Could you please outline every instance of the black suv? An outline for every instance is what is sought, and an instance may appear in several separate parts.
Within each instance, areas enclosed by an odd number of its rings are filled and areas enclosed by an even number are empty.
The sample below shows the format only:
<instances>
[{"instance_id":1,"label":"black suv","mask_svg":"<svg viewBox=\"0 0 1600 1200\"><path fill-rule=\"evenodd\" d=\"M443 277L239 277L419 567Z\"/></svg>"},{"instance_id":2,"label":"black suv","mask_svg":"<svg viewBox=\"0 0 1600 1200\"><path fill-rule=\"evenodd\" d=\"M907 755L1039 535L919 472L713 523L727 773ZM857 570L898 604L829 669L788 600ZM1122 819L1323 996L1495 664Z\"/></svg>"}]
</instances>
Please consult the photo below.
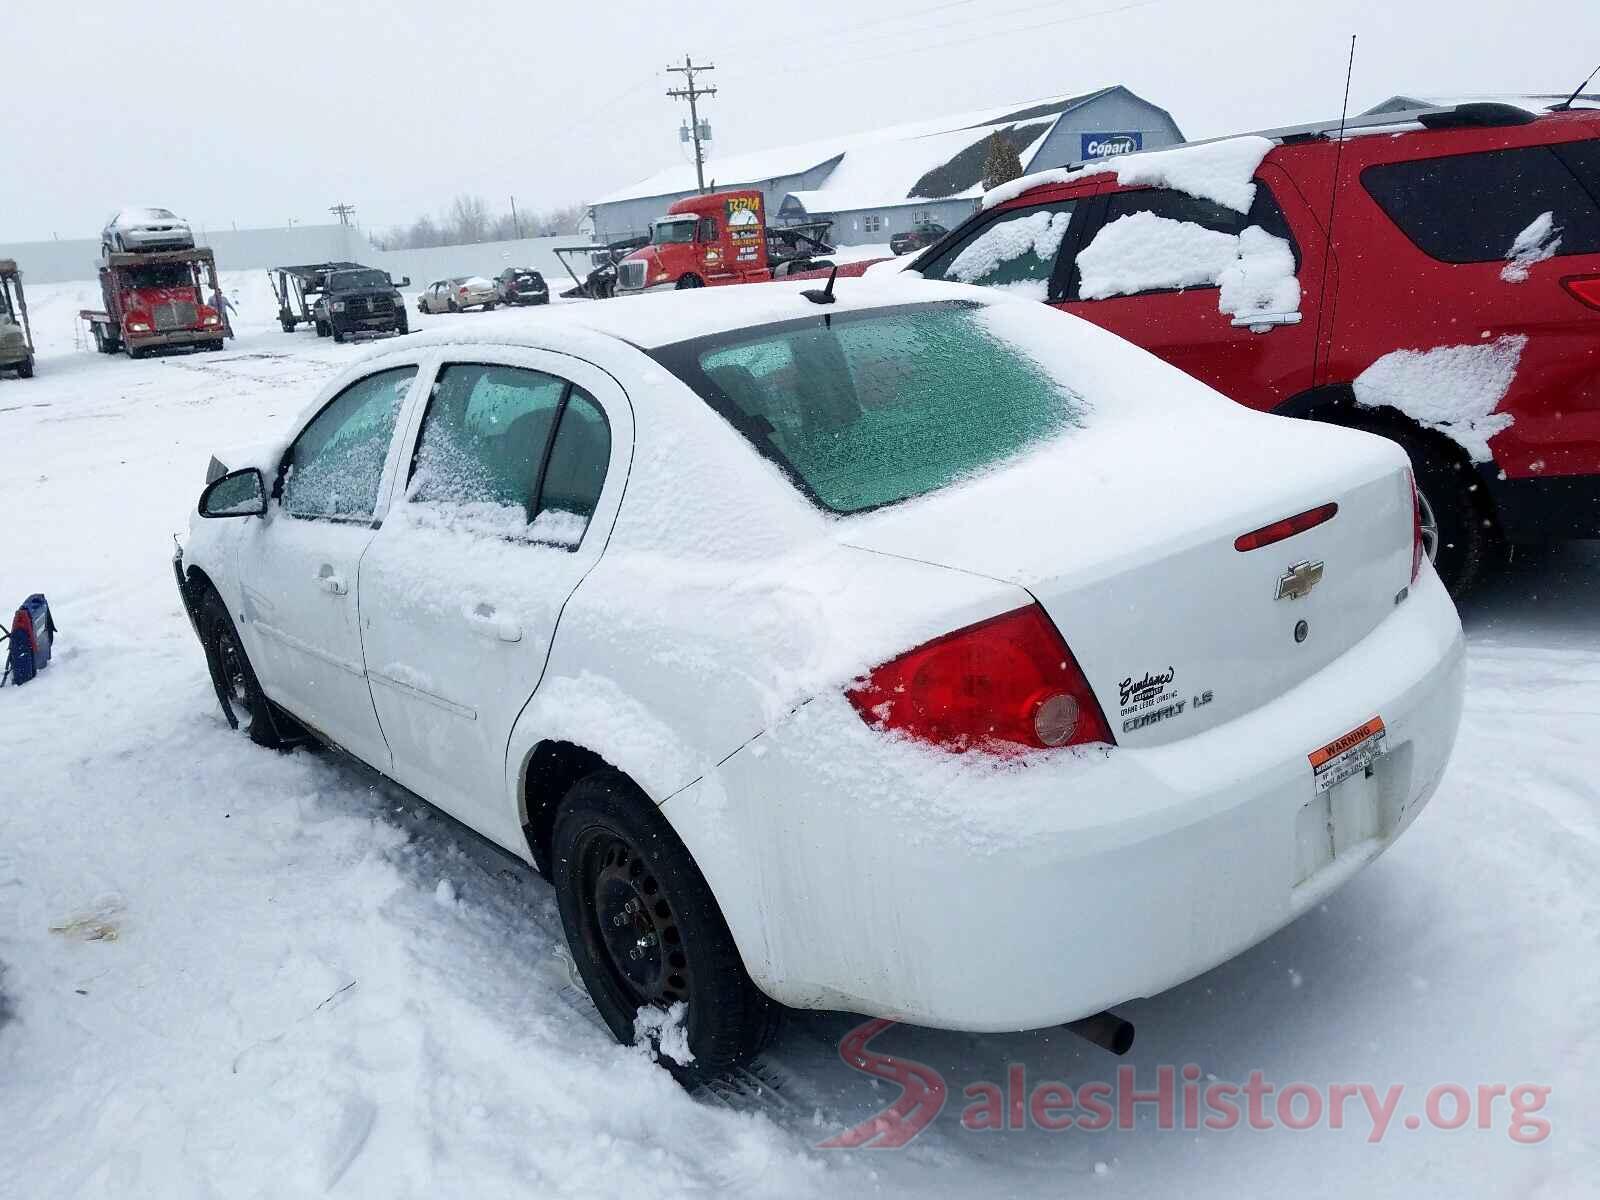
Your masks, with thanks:
<instances>
[{"instance_id":1,"label":"black suv","mask_svg":"<svg viewBox=\"0 0 1600 1200\"><path fill-rule=\"evenodd\" d=\"M945 236L948 231L943 226L930 222L920 222L909 230L893 235L890 241L890 248L896 256L929 246Z\"/></svg>"},{"instance_id":2,"label":"black suv","mask_svg":"<svg viewBox=\"0 0 1600 1200\"><path fill-rule=\"evenodd\" d=\"M509 305L536 305L549 303L549 293L547 283L540 272L527 268L513 268L504 269L495 279L495 287L502 303Z\"/></svg>"},{"instance_id":3,"label":"black suv","mask_svg":"<svg viewBox=\"0 0 1600 1200\"><path fill-rule=\"evenodd\" d=\"M336 342L343 342L356 333L405 333L409 331L408 318L401 295L387 273L373 268L358 267L331 271L323 277L321 293L315 301L312 314L318 336L332 336Z\"/></svg>"}]
</instances>

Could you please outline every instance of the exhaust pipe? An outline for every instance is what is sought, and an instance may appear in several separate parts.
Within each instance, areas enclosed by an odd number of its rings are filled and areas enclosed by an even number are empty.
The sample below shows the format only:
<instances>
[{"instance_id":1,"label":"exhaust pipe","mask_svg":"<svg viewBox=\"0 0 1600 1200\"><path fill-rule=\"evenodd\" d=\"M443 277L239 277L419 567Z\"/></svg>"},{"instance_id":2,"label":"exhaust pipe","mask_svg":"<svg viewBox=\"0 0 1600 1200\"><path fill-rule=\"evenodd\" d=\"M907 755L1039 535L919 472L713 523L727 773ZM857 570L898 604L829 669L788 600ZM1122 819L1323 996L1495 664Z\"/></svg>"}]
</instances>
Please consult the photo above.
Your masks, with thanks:
<instances>
[{"instance_id":1,"label":"exhaust pipe","mask_svg":"<svg viewBox=\"0 0 1600 1200\"><path fill-rule=\"evenodd\" d=\"M1103 1012L1068 1023L1063 1027L1068 1031L1118 1056L1125 1055L1132 1047L1135 1035L1135 1027L1131 1022L1108 1011Z\"/></svg>"}]
</instances>

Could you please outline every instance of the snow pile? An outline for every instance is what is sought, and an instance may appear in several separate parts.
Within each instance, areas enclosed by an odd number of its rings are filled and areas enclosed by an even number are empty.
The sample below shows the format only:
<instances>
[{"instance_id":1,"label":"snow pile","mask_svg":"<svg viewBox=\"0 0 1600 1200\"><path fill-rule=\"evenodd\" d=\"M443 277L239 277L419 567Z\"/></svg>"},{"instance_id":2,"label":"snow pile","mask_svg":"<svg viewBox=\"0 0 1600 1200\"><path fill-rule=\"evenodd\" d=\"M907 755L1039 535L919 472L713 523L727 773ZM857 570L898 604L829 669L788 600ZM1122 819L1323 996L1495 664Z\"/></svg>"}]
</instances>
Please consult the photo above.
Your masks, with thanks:
<instances>
[{"instance_id":1,"label":"snow pile","mask_svg":"<svg viewBox=\"0 0 1600 1200\"><path fill-rule=\"evenodd\" d=\"M1161 289L1172 289L1214 284L1238 259L1239 239L1233 235L1146 212L1128 214L1102 227L1091 242L1078 254L1082 298L1091 300Z\"/></svg>"},{"instance_id":2,"label":"snow pile","mask_svg":"<svg viewBox=\"0 0 1600 1200\"><path fill-rule=\"evenodd\" d=\"M1007 202L1038 186L1072 181L1100 173L1115 172L1119 183L1128 186L1144 185L1169 188L1212 201L1240 212L1248 212L1255 197L1254 173L1275 143L1259 134L1114 157L1105 162L1026 175L990 190L983 198L982 207L986 209Z\"/></svg>"},{"instance_id":3,"label":"snow pile","mask_svg":"<svg viewBox=\"0 0 1600 1200\"><path fill-rule=\"evenodd\" d=\"M685 1002L679 1000L666 1009L646 1006L638 1010L635 1019L635 1040L650 1047L652 1061L659 1055L681 1066L685 1066L693 1062L695 1057L688 1044L688 1036L684 1023L687 1007Z\"/></svg>"},{"instance_id":4,"label":"snow pile","mask_svg":"<svg viewBox=\"0 0 1600 1200\"><path fill-rule=\"evenodd\" d=\"M1356 400L1363 408L1392 407L1423 425L1446 434L1465 449L1475 463L1492 461L1488 440L1512 425L1513 416L1493 412L1511 386L1527 337L1519 334L1503 336L1488 343L1438 347L1424 351L1402 350L1382 356L1353 381Z\"/></svg>"},{"instance_id":5,"label":"snow pile","mask_svg":"<svg viewBox=\"0 0 1600 1200\"><path fill-rule=\"evenodd\" d=\"M1555 256L1561 244L1560 228L1554 224L1554 213L1546 210L1516 236L1507 254L1507 265L1501 270L1500 277L1504 282L1519 283L1527 280L1531 266Z\"/></svg>"},{"instance_id":6,"label":"snow pile","mask_svg":"<svg viewBox=\"0 0 1600 1200\"><path fill-rule=\"evenodd\" d=\"M1128 214L1102 227L1078 258L1081 297L1090 300L1155 290L1220 285L1219 311L1230 316L1296 313L1301 295L1292 250L1287 241L1252 225L1238 236L1146 212Z\"/></svg>"},{"instance_id":7,"label":"snow pile","mask_svg":"<svg viewBox=\"0 0 1600 1200\"><path fill-rule=\"evenodd\" d=\"M1296 277L1293 251L1287 240L1269 233L1257 226L1249 226L1237 238L1237 260L1219 275L1219 311L1236 317L1251 314L1284 314L1298 311L1302 291Z\"/></svg>"},{"instance_id":8,"label":"snow pile","mask_svg":"<svg viewBox=\"0 0 1600 1200\"><path fill-rule=\"evenodd\" d=\"M952 280L965 283L981 283L1006 264L1015 264L1025 272L1041 272L1043 277L1017 280L1009 287L1037 300L1046 300L1051 264L1070 223L1071 212L1041 210L1013 220L999 220L972 241L951 264L946 273ZM1017 261L1029 256L1035 261L1031 263Z\"/></svg>"}]
</instances>

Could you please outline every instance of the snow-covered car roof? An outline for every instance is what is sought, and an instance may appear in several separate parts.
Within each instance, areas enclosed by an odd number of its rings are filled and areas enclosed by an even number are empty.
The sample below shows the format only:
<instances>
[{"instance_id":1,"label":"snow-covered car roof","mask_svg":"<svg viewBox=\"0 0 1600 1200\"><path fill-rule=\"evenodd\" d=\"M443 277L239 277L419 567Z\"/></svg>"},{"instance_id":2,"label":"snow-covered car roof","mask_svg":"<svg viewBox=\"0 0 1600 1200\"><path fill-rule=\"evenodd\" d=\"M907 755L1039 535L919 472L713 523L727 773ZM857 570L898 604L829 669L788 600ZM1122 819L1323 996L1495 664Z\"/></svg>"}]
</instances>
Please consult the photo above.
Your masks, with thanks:
<instances>
[{"instance_id":1,"label":"snow-covered car roof","mask_svg":"<svg viewBox=\"0 0 1600 1200\"><path fill-rule=\"evenodd\" d=\"M114 214L109 223L118 226L125 226L154 221L165 222L183 220L168 209L152 206L139 206L120 209Z\"/></svg>"},{"instance_id":2,"label":"snow-covered car roof","mask_svg":"<svg viewBox=\"0 0 1600 1200\"><path fill-rule=\"evenodd\" d=\"M693 338L782 321L895 304L960 299L983 305L1022 302L991 289L923 281L918 277L900 280L837 280L835 304L822 307L802 297L801 292L822 286L814 279L668 292L596 302L558 306L519 330L494 329L482 332L449 330L413 335L408 344L495 343L539 348L551 342L541 331L555 328L599 334L646 350Z\"/></svg>"}]
</instances>

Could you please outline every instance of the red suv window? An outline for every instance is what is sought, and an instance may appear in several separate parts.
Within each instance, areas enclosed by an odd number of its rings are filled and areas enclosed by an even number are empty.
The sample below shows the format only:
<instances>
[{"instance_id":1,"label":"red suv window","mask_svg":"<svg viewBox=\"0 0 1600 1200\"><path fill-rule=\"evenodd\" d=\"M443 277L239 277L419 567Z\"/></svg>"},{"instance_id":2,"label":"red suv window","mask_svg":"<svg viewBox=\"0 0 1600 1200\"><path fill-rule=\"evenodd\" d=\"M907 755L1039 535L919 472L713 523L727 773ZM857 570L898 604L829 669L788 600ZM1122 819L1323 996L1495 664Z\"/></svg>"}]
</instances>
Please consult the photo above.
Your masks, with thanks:
<instances>
[{"instance_id":1,"label":"red suv window","mask_svg":"<svg viewBox=\"0 0 1600 1200\"><path fill-rule=\"evenodd\" d=\"M1545 213L1551 213L1560 239L1558 256L1600 252L1600 199L1593 190L1599 171L1595 141L1560 146L1539 146L1373 165L1362 172L1361 181L1374 200L1417 247L1433 258L1453 264L1505 260L1519 234Z\"/></svg>"}]
</instances>

